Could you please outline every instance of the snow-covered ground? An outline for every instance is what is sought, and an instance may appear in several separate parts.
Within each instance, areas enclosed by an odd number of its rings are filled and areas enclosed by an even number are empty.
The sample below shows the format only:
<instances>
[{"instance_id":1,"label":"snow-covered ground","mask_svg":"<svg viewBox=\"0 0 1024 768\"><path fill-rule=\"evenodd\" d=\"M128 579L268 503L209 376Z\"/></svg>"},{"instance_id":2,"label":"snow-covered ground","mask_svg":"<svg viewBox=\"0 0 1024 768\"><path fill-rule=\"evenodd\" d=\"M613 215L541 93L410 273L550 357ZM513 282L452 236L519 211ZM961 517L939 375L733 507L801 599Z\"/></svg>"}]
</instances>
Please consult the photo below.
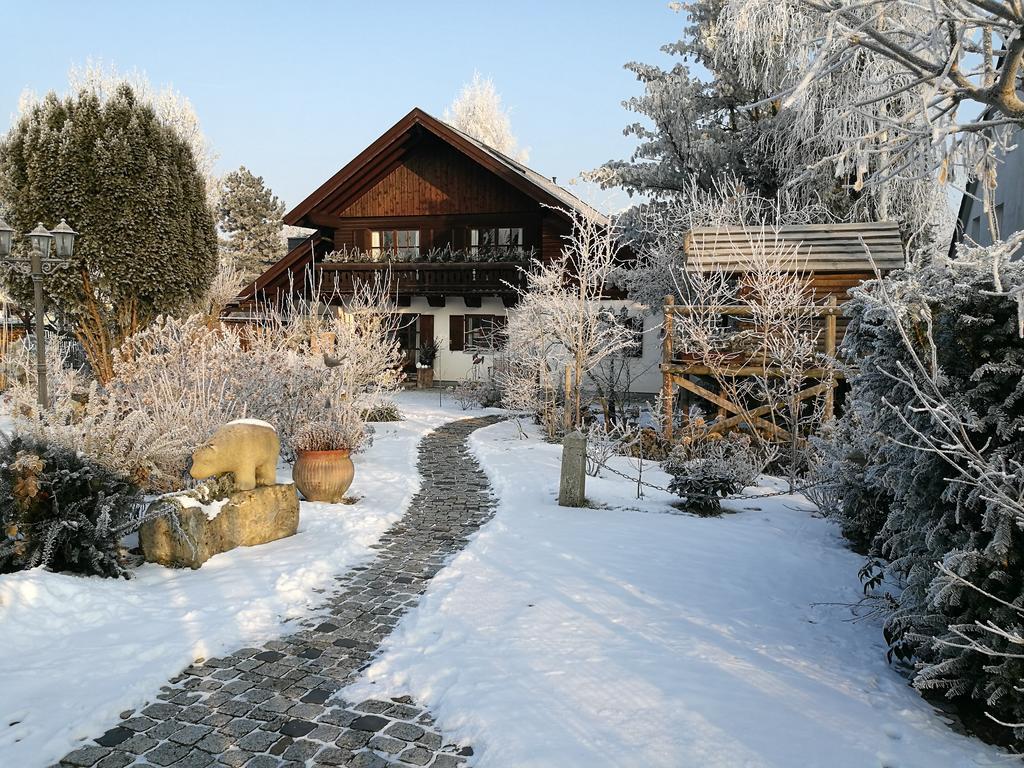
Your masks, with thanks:
<instances>
[{"instance_id":1,"label":"snow-covered ground","mask_svg":"<svg viewBox=\"0 0 1024 768\"><path fill-rule=\"evenodd\" d=\"M597 508L567 509L556 506L559 448L533 439L521 442L508 422L475 432L471 444L501 498L497 515L434 580L419 607L404 618L379 659L348 692L352 696L410 694L433 711L448 738L475 745L478 768L583 767L764 768L924 768L1008 765L1014 758L956 732L887 664L878 625L851 622L848 605L861 596L856 574L860 559L845 547L834 524L812 516L813 507L801 498L783 496L732 503L736 514L708 520L670 513L668 494L652 491L640 502L626 480L588 478L588 497ZM668 477L655 471L648 477L662 485ZM614 466L631 472L625 458Z\"/></svg>"},{"instance_id":2,"label":"snow-covered ground","mask_svg":"<svg viewBox=\"0 0 1024 768\"><path fill-rule=\"evenodd\" d=\"M467 415L458 409L439 409L436 394L409 392L396 397L406 420L377 425L374 446L355 458L356 476L349 495L360 498L354 505L334 505L302 502L298 535L257 547L241 548L213 557L197 571L170 569L151 564L140 567L131 581L79 577L36 569L0 577L0 766L27 768L50 764L74 747L79 739L96 737L118 719L119 713L149 700L169 678L197 658L208 658L288 633L296 619L313 614L333 579L372 555L369 548L401 514L419 486L415 450L421 437L439 424ZM289 467L282 468L280 480L290 481Z\"/></svg>"}]
</instances>

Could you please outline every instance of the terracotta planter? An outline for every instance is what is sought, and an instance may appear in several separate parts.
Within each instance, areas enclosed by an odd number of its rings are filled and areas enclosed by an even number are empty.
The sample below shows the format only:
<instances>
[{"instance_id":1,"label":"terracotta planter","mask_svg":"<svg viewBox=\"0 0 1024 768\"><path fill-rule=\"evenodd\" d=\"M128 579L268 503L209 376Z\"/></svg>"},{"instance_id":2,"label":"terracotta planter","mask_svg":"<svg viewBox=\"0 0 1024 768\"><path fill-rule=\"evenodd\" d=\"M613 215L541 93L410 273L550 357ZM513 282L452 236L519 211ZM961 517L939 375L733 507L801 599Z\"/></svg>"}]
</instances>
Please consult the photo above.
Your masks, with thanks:
<instances>
[{"instance_id":1,"label":"terracotta planter","mask_svg":"<svg viewBox=\"0 0 1024 768\"><path fill-rule=\"evenodd\" d=\"M293 469L293 482L306 500L336 503L341 501L353 481L354 467L348 450L316 451L303 451L299 450Z\"/></svg>"},{"instance_id":2,"label":"terracotta planter","mask_svg":"<svg viewBox=\"0 0 1024 768\"><path fill-rule=\"evenodd\" d=\"M417 384L418 388L422 389L433 388L434 372L433 368L417 368Z\"/></svg>"}]
</instances>

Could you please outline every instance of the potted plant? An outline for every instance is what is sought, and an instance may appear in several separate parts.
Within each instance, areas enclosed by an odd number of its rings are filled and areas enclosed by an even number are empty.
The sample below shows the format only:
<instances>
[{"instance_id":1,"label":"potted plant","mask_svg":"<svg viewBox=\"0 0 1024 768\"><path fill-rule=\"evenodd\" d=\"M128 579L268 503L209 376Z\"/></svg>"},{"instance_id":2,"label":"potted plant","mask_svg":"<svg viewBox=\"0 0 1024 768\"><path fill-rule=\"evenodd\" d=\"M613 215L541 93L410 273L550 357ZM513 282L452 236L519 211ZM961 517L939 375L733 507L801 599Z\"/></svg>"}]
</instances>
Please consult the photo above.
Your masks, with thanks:
<instances>
[{"instance_id":1,"label":"potted plant","mask_svg":"<svg viewBox=\"0 0 1024 768\"><path fill-rule=\"evenodd\" d=\"M418 353L417 368L417 387L421 389L432 388L433 386L434 372L433 367L439 349L437 339L428 339L421 343Z\"/></svg>"},{"instance_id":2,"label":"potted plant","mask_svg":"<svg viewBox=\"0 0 1024 768\"><path fill-rule=\"evenodd\" d=\"M336 503L342 500L354 478L354 466L350 456L362 443L363 429L362 423L343 418L334 420L307 423L297 430L293 439L296 456L292 474L295 485L306 500Z\"/></svg>"}]
</instances>

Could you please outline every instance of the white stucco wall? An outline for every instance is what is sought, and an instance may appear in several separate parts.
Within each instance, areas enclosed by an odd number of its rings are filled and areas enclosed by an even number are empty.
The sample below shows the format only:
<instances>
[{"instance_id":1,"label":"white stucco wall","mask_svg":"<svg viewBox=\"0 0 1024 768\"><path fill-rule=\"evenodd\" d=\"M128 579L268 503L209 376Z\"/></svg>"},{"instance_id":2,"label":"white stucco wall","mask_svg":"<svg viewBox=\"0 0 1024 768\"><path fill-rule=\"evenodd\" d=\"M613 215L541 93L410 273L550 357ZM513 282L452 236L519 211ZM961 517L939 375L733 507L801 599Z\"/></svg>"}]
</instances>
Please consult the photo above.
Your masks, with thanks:
<instances>
[{"instance_id":1,"label":"white stucco wall","mask_svg":"<svg viewBox=\"0 0 1024 768\"><path fill-rule=\"evenodd\" d=\"M436 380L449 382L460 381L473 373L473 351L453 351L449 348L450 336L450 319L451 315L482 314L507 316L509 312L498 297L483 297L480 307L466 307L464 299L448 297L444 307L430 307L425 297L413 297L409 307L399 309L404 313L427 314L434 317L434 335L439 343L439 353L434 367ZM659 391L662 383L659 365L661 353L661 315L648 315L637 303L626 301L610 301L607 306L616 310L625 307L632 313L640 314L644 317L643 354L641 358L630 358L628 362L633 376L632 392L639 394L652 394ZM493 359L493 354L481 353L485 360L478 366L477 374L485 377L489 374Z\"/></svg>"},{"instance_id":2,"label":"white stucco wall","mask_svg":"<svg viewBox=\"0 0 1024 768\"><path fill-rule=\"evenodd\" d=\"M434 335L438 342L439 350L434 367L436 379L444 381L460 381L472 373L474 351L451 351L449 347L450 337L450 316L455 315L478 314L507 316L507 311L502 301L496 297L483 297L480 307L466 307L464 299L447 297L445 307L430 307L425 297L413 297L409 307L399 309L404 313L411 313L434 316ZM483 353L484 361L479 367L479 374L487 377L492 361L493 355Z\"/></svg>"}]
</instances>

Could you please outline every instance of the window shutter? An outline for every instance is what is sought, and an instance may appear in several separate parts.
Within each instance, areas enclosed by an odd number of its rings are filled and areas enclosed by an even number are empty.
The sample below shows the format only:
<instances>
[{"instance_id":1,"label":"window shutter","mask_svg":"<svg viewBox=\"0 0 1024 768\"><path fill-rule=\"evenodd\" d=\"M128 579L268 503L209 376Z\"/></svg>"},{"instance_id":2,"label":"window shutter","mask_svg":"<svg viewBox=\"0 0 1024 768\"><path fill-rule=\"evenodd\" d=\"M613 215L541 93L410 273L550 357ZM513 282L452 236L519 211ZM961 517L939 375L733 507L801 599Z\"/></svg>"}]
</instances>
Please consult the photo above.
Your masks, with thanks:
<instances>
[{"instance_id":1,"label":"window shutter","mask_svg":"<svg viewBox=\"0 0 1024 768\"><path fill-rule=\"evenodd\" d=\"M434 336L434 316L427 314L419 314L419 333L420 345L427 341L433 340Z\"/></svg>"},{"instance_id":2,"label":"window shutter","mask_svg":"<svg viewBox=\"0 0 1024 768\"><path fill-rule=\"evenodd\" d=\"M451 315L449 319L449 349L452 351L464 351L465 322L464 315Z\"/></svg>"}]
</instances>

